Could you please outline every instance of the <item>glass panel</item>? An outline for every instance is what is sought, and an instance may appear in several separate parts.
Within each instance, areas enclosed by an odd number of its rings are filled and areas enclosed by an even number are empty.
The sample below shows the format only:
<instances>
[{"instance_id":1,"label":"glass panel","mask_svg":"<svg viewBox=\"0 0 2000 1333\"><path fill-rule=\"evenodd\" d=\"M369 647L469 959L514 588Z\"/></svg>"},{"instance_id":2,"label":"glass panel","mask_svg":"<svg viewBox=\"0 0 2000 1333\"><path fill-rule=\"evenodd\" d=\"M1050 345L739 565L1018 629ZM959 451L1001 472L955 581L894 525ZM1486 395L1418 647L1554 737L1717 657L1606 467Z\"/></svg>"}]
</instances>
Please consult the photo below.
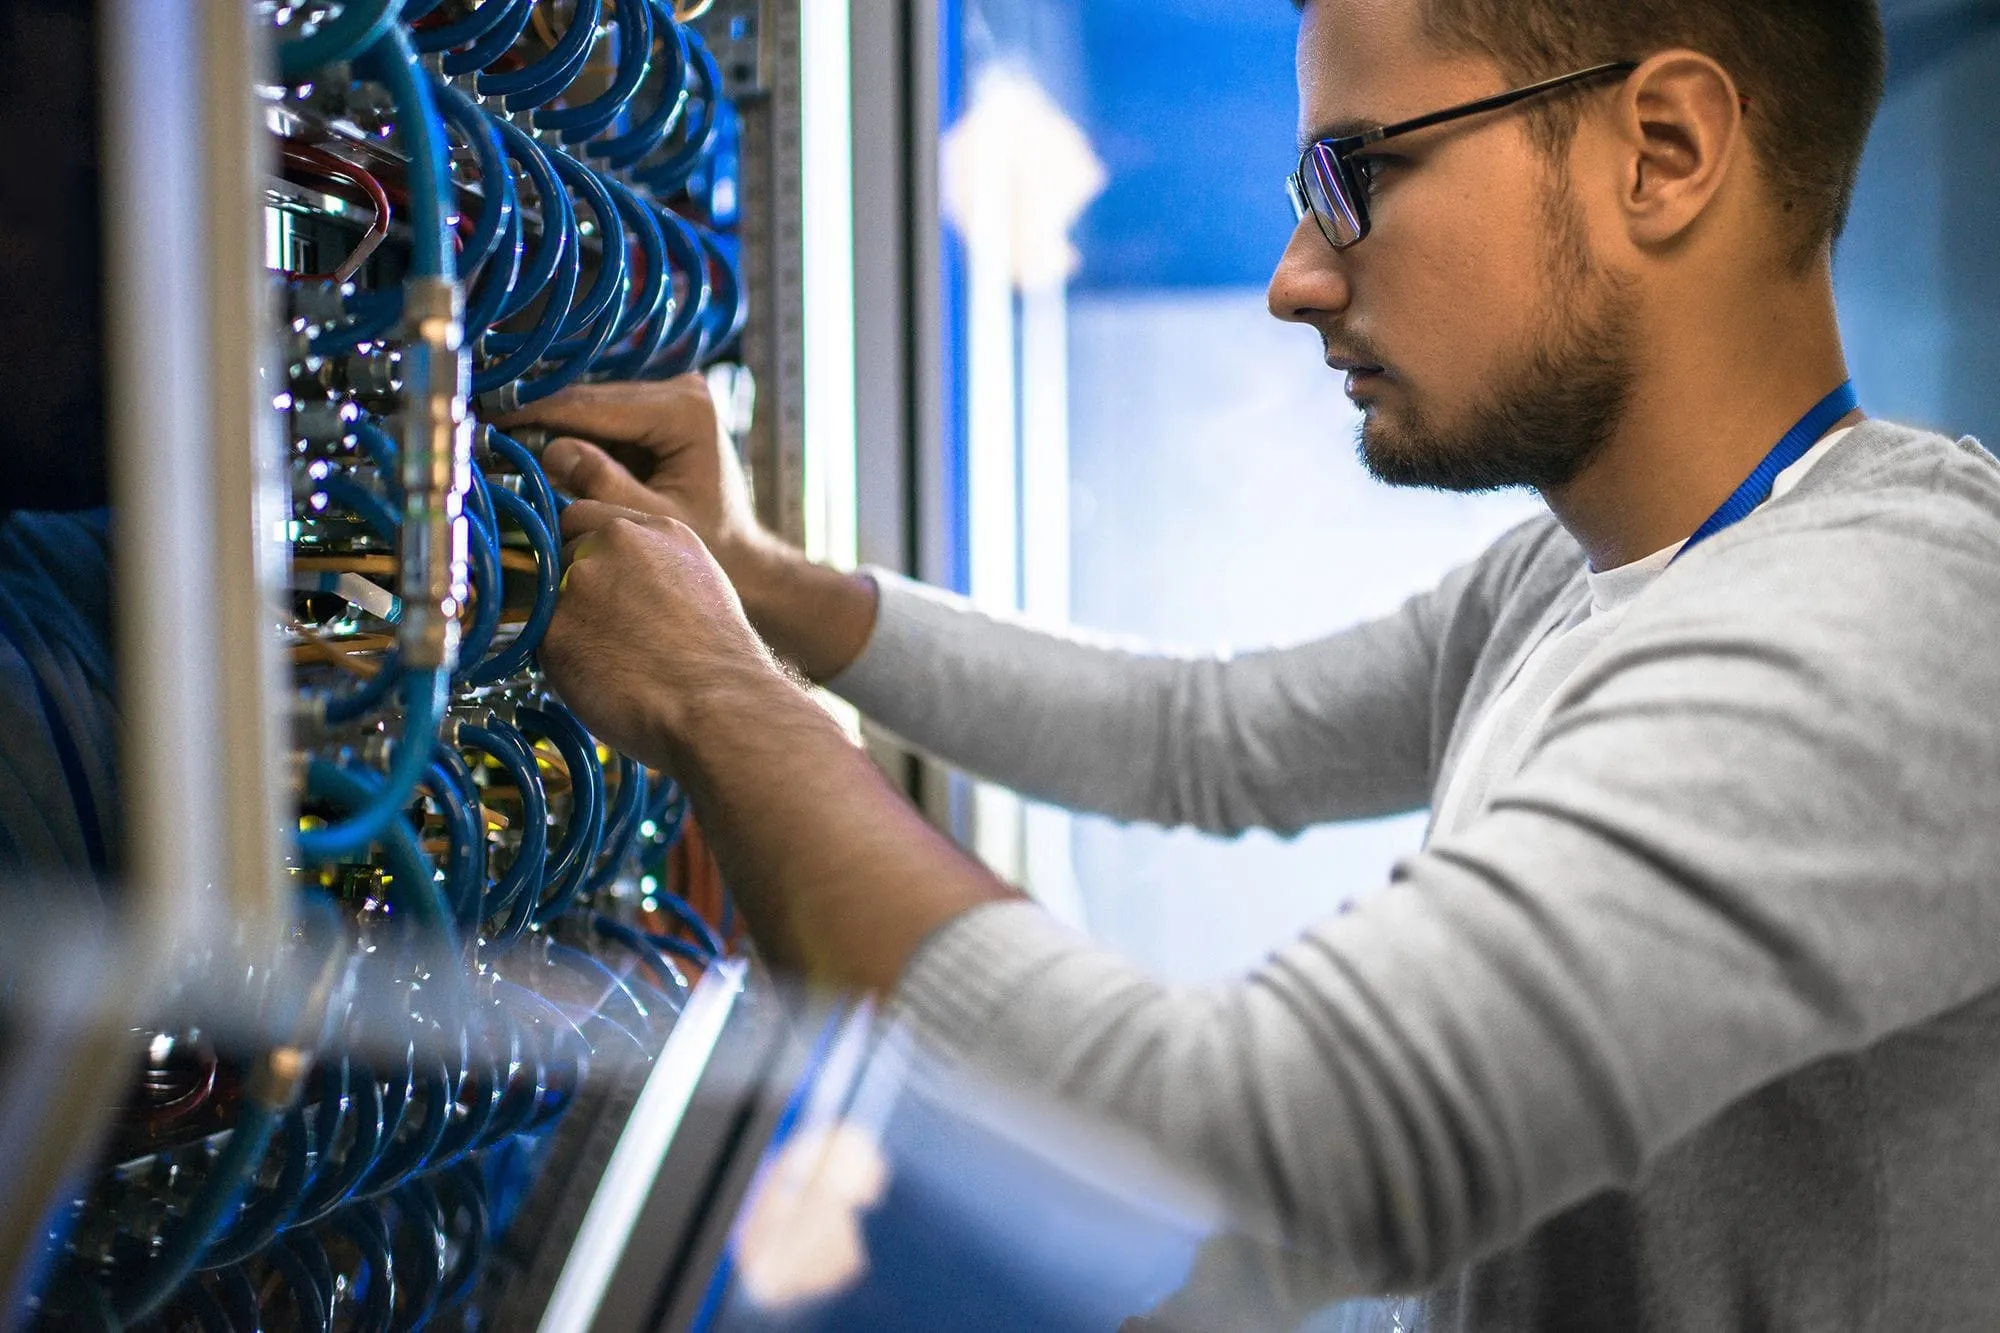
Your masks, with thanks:
<instances>
[{"instance_id":1,"label":"glass panel","mask_svg":"<svg viewBox=\"0 0 2000 1333\"><path fill-rule=\"evenodd\" d=\"M1145 0L967 0L952 31L964 60L964 98L943 143L945 209L964 260L959 333L970 592L985 603L1167 644L1251 648L1317 636L1394 608L1539 507L1532 499L1394 493L1368 479L1352 452L1357 419L1312 335L1268 316L1264 286L1293 229L1270 185L1295 167L1294 10ZM1384 883L1392 862L1419 845L1423 817L1316 831L1290 843L1262 833L1231 842L1020 808L1001 792L976 794L978 849L1106 942L1167 976L1196 982L1242 972L1309 923Z\"/></svg>"}]
</instances>

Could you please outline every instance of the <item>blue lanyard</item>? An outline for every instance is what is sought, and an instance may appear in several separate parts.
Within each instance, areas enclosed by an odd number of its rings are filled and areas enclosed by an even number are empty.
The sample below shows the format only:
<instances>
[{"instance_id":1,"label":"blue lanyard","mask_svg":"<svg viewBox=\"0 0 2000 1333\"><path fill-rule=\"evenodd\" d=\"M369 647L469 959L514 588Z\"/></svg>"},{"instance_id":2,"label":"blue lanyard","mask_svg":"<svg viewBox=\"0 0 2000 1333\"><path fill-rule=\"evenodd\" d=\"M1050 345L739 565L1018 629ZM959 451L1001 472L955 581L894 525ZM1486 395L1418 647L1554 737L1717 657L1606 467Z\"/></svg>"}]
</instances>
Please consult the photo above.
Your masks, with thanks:
<instances>
[{"instance_id":1,"label":"blue lanyard","mask_svg":"<svg viewBox=\"0 0 2000 1333\"><path fill-rule=\"evenodd\" d=\"M1858 394L1851 379L1814 407L1784 437L1743 484L1685 543L1673 560L1678 561L1699 544L1742 521L1771 498L1778 476L1801 460L1840 420L1859 408Z\"/></svg>"}]
</instances>

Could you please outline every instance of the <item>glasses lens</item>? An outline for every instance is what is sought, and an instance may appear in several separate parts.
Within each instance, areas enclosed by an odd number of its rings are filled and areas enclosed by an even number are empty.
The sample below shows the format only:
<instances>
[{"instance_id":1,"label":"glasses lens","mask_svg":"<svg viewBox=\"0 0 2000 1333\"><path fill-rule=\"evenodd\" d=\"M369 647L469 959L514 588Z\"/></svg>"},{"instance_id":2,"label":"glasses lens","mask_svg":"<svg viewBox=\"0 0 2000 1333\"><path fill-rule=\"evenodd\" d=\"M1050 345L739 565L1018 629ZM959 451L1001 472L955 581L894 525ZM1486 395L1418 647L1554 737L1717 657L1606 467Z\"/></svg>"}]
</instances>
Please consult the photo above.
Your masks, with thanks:
<instances>
[{"instance_id":1,"label":"glasses lens","mask_svg":"<svg viewBox=\"0 0 2000 1333\"><path fill-rule=\"evenodd\" d=\"M1312 208L1319 218L1330 242L1337 247L1352 245L1361 239L1367 230L1365 209L1357 192L1351 188L1343 162L1325 145L1316 145L1308 152L1304 179Z\"/></svg>"},{"instance_id":2,"label":"glasses lens","mask_svg":"<svg viewBox=\"0 0 2000 1333\"><path fill-rule=\"evenodd\" d=\"M1288 202L1290 203L1295 224L1303 222L1309 213L1313 212L1313 207L1299 175L1295 174L1286 179L1285 185Z\"/></svg>"}]
</instances>

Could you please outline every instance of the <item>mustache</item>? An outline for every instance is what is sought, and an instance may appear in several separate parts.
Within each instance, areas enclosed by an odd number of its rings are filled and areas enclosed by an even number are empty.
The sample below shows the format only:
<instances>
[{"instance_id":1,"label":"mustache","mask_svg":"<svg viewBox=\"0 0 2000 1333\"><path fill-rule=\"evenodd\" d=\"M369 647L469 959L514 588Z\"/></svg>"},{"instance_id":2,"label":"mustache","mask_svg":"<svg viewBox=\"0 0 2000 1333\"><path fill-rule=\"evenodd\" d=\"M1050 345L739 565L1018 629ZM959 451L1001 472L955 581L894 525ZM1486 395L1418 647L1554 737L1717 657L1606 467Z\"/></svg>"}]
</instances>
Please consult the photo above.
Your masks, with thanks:
<instances>
[{"instance_id":1,"label":"mustache","mask_svg":"<svg viewBox=\"0 0 2000 1333\"><path fill-rule=\"evenodd\" d=\"M1336 330L1320 329L1324 360L1330 362L1386 368L1386 361L1369 338L1349 330Z\"/></svg>"}]
</instances>

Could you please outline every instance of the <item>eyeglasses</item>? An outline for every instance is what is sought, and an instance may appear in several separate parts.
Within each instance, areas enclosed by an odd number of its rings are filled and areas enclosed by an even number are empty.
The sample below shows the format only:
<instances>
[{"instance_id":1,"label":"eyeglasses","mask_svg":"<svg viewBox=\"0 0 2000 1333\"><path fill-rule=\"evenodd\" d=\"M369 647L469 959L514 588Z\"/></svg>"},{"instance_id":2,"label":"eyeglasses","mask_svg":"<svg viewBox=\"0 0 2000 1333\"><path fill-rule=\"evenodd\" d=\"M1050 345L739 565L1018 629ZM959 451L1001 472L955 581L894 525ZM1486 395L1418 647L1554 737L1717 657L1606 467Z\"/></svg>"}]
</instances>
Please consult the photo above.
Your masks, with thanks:
<instances>
[{"instance_id":1,"label":"eyeglasses","mask_svg":"<svg viewBox=\"0 0 2000 1333\"><path fill-rule=\"evenodd\" d=\"M1353 156L1360 149L1420 130L1505 108L1570 85L1615 74L1630 75L1639 63L1614 61L1356 135L1320 140L1305 149L1298 169L1286 182L1296 224L1311 213L1329 244L1343 250L1365 238L1370 231L1369 200L1374 178L1368 163L1356 161Z\"/></svg>"}]
</instances>

